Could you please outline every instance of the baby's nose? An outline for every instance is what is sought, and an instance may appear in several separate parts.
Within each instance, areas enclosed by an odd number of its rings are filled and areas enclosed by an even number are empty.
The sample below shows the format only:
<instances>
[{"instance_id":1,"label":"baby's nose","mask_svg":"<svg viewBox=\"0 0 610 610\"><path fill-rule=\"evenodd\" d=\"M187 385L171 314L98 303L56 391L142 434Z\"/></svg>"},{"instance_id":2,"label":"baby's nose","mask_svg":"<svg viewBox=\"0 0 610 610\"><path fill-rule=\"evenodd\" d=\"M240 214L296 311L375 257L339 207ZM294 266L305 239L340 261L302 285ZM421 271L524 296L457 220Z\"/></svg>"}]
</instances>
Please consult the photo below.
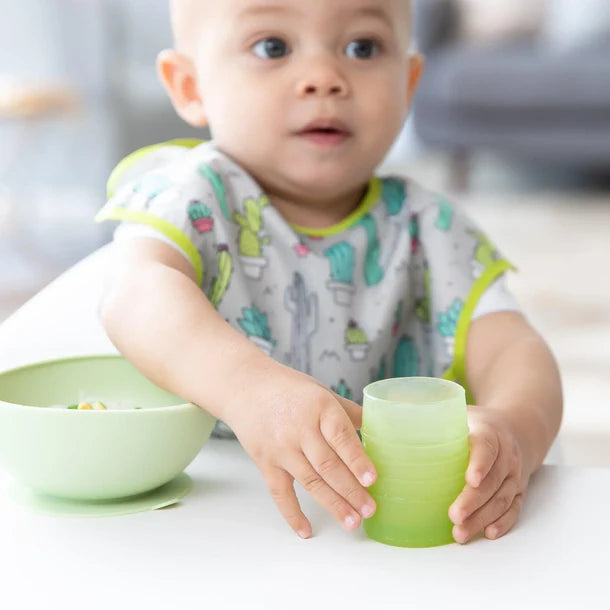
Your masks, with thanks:
<instances>
[{"instance_id":1,"label":"baby's nose","mask_svg":"<svg viewBox=\"0 0 610 610\"><path fill-rule=\"evenodd\" d=\"M297 93L299 97L312 96L332 96L343 97L348 93L349 87L347 82L338 69L331 61L320 59L318 60L309 62L304 68L304 73L297 83Z\"/></svg>"}]
</instances>

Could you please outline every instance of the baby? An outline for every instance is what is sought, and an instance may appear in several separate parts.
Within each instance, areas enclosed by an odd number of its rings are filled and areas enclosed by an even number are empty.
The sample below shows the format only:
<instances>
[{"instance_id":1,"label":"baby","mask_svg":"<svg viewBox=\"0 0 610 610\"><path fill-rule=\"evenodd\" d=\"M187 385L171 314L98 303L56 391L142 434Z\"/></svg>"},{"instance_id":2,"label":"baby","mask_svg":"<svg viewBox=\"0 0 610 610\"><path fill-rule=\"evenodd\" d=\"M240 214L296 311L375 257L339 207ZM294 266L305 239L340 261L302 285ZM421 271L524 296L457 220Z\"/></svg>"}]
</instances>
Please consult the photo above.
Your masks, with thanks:
<instances>
[{"instance_id":1,"label":"baby","mask_svg":"<svg viewBox=\"0 0 610 610\"><path fill-rule=\"evenodd\" d=\"M521 314L503 284L509 265L489 240L456 206L420 187L404 175L376 176L375 171L401 129L422 70L422 57L409 53L410 9L407 0L173 0L171 7L177 49L162 52L158 61L160 76L178 114L193 127L210 126L212 142L176 141L138 151L122 162L110 179L110 198L98 220L119 220L101 308L104 326L117 348L154 382L207 410L227 424L260 469L281 514L297 534L308 539L313 532L294 491L295 480L351 531L377 508L367 489L376 479L375 469L359 442L362 390L369 382L388 377L426 375L456 380L468 389L471 456L464 489L449 510L455 540L463 543L482 531L488 539L504 535L517 521L530 475L539 467L559 429L562 407L560 378L550 350Z\"/></svg>"}]
</instances>

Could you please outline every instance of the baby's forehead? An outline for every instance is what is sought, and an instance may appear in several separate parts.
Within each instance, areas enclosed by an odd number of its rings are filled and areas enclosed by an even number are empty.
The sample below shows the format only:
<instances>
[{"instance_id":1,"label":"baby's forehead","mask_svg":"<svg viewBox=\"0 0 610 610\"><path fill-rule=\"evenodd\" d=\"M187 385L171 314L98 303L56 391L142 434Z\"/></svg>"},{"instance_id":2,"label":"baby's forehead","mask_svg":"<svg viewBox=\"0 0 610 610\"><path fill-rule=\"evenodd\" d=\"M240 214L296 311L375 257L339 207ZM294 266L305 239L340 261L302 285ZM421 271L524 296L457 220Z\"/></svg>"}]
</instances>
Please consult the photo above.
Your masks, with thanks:
<instances>
[{"instance_id":1,"label":"baby's forehead","mask_svg":"<svg viewBox=\"0 0 610 610\"><path fill-rule=\"evenodd\" d=\"M200 26L201 22L205 17L205 10L209 8L210 3L209 0L169 0L170 12L172 26L176 47L187 48L190 44L195 29Z\"/></svg>"},{"instance_id":2,"label":"baby's forehead","mask_svg":"<svg viewBox=\"0 0 610 610\"><path fill-rule=\"evenodd\" d=\"M235 10L247 13L249 9L264 8L288 8L297 5L301 12L306 11L317 2L332 2L336 9L341 5L345 8L383 8L391 12L400 12L409 19L411 0L169 0L172 25L177 46L189 47L191 42L207 19L211 21L223 15L227 16Z\"/></svg>"},{"instance_id":3,"label":"baby's forehead","mask_svg":"<svg viewBox=\"0 0 610 610\"><path fill-rule=\"evenodd\" d=\"M311 5L312 0L170 0L170 11L173 21L186 25L196 22L205 17L205 11L214 8L221 8L221 14L226 14L229 7L241 9L245 11L251 8L282 8L297 4L301 11L306 11ZM331 0L321 0L325 3L330 2L341 4L354 5L354 7L369 5L385 5L386 10L397 6L410 12L411 0L367 0Z\"/></svg>"}]
</instances>

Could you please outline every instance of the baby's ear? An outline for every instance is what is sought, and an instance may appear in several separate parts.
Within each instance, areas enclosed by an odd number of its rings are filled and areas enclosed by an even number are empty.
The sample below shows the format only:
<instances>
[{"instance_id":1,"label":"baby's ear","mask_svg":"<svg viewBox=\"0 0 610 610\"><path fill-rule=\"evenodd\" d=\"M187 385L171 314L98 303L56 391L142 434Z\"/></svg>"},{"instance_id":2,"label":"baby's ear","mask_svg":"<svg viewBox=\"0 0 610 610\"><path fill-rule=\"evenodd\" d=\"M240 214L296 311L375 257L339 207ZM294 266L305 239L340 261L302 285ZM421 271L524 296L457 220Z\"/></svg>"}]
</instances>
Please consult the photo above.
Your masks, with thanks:
<instances>
[{"instance_id":1,"label":"baby's ear","mask_svg":"<svg viewBox=\"0 0 610 610\"><path fill-rule=\"evenodd\" d=\"M157 60L157 68L161 81L167 92L178 115L189 124L195 127L202 127L206 125L207 121L202 100L198 90L196 72L192 61L186 56L174 50L165 50L160 53Z\"/></svg>"},{"instance_id":2,"label":"baby's ear","mask_svg":"<svg viewBox=\"0 0 610 610\"><path fill-rule=\"evenodd\" d=\"M409 55L407 95L407 104L410 106L414 94L423 72L425 63L424 56L418 53L414 53Z\"/></svg>"}]
</instances>

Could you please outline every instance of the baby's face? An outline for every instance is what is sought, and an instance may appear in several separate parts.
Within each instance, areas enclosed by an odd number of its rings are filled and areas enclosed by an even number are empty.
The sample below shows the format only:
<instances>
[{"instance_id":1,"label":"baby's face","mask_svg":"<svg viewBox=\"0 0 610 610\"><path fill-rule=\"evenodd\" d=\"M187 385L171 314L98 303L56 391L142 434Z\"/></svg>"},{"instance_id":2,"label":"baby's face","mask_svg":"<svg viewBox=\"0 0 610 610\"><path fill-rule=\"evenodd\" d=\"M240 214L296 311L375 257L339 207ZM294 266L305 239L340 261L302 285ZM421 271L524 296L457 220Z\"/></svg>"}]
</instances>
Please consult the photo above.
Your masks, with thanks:
<instances>
[{"instance_id":1,"label":"baby's face","mask_svg":"<svg viewBox=\"0 0 610 610\"><path fill-rule=\"evenodd\" d=\"M313 197L333 197L364 184L388 151L403 123L408 106L409 44L409 13L407 0L206 0L195 13L199 17L191 51L196 71L197 87L209 125L217 145L257 178L267 190L298 199L304 192Z\"/></svg>"}]
</instances>

